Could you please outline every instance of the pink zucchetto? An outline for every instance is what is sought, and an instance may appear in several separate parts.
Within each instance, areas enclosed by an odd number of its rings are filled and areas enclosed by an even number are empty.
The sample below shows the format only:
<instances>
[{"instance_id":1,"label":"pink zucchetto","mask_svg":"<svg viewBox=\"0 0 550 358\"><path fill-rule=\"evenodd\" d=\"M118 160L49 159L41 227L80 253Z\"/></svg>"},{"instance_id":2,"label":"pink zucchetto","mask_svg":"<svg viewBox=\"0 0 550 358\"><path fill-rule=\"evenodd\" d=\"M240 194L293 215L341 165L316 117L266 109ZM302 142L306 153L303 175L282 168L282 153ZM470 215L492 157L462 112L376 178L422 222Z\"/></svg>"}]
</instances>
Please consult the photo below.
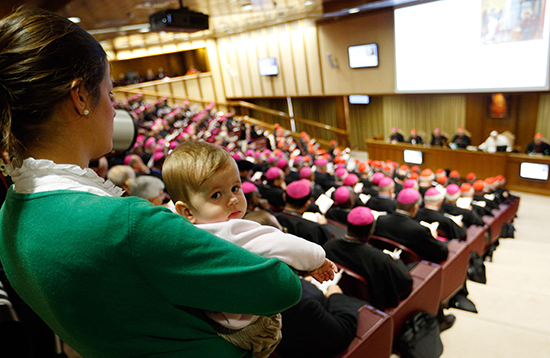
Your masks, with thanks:
<instances>
[{"instance_id":1,"label":"pink zucchetto","mask_svg":"<svg viewBox=\"0 0 550 358\"><path fill-rule=\"evenodd\" d=\"M253 156L254 154L254 150L250 149L249 148L246 152L246 156Z\"/></svg>"},{"instance_id":2,"label":"pink zucchetto","mask_svg":"<svg viewBox=\"0 0 550 358\"><path fill-rule=\"evenodd\" d=\"M345 186L340 186L342 187L337 188L334 193L334 199L337 205L338 204L343 204L347 202L349 200L350 196L350 192L349 188Z\"/></svg>"},{"instance_id":3,"label":"pink zucchetto","mask_svg":"<svg viewBox=\"0 0 550 358\"><path fill-rule=\"evenodd\" d=\"M394 182L391 178L387 177L382 177L384 178L381 178L378 184L379 188L381 188L389 186L393 184Z\"/></svg>"},{"instance_id":4,"label":"pink zucchetto","mask_svg":"<svg viewBox=\"0 0 550 358\"><path fill-rule=\"evenodd\" d=\"M358 180L358 178L356 174L350 173L345 177L343 181L343 185L350 186L354 186L357 184Z\"/></svg>"},{"instance_id":5,"label":"pink zucchetto","mask_svg":"<svg viewBox=\"0 0 550 358\"><path fill-rule=\"evenodd\" d=\"M287 166L288 162L285 158L282 158L277 161L276 166L281 169L285 168Z\"/></svg>"},{"instance_id":6,"label":"pink zucchetto","mask_svg":"<svg viewBox=\"0 0 550 358\"><path fill-rule=\"evenodd\" d=\"M156 162L163 158L166 155L162 152L158 152L154 153L153 157L153 161Z\"/></svg>"},{"instance_id":7,"label":"pink zucchetto","mask_svg":"<svg viewBox=\"0 0 550 358\"><path fill-rule=\"evenodd\" d=\"M284 156L284 153L281 151L280 151L276 153L276 157L280 158Z\"/></svg>"},{"instance_id":8,"label":"pink zucchetto","mask_svg":"<svg viewBox=\"0 0 550 358\"><path fill-rule=\"evenodd\" d=\"M299 180L291 183L287 186L286 193L289 197L296 199L301 199L305 197L310 195L311 191L311 187L307 183L307 181L303 180Z\"/></svg>"},{"instance_id":9,"label":"pink zucchetto","mask_svg":"<svg viewBox=\"0 0 550 358\"><path fill-rule=\"evenodd\" d=\"M417 183L416 180L412 179L407 179L403 184L403 189L414 188Z\"/></svg>"},{"instance_id":10,"label":"pink zucchetto","mask_svg":"<svg viewBox=\"0 0 550 358\"><path fill-rule=\"evenodd\" d=\"M256 159L260 157L261 156L261 152L257 151L258 152L255 152L253 156L255 157L253 158L257 158Z\"/></svg>"},{"instance_id":11,"label":"pink zucchetto","mask_svg":"<svg viewBox=\"0 0 550 358\"><path fill-rule=\"evenodd\" d=\"M352 209L348 215L347 218L348 223L357 226L366 226L372 224L374 221L374 217L370 209L366 207L357 207Z\"/></svg>"},{"instance_id":12,"label":"pink zucchetto","mask_svg":"<svg viewBox=\"0 0 550 358\"><path fill-rule=\"evenodd\" d=\"M302 167L299 172L300 178L305 179L311 178L310 177L312 172L310 167Z\"/></svg>"},{"instance_id":13,"label":"pink zucchetto","mask_svg":"<svg viewBox=\"0 0 550 358\"><path fill-rule=\"evenodd\" d=\"M248 194L256 190L258 190L257 189L256 185L250 182L245 181L245 182L242 183L242 190L244 194Z\"/></svg>"},{"instance_id":14,"label":"pink zucchetto","mask_svg":"<svg viewBox=\"0 0 550 358\"><path fill-rule=\"evenodd\" d=\"M275 156L271 156L267 158L267 163L271 164L271 163L275 162L276 158Z\"/></svg>"},{"instance_id":15,"label":"pink zucchetto","mask_svg":"<svg viewBox=\"0 0 550 358\"><path fill-rule=\"evenodd\" d=\"M446 191L446 199L453 201L458 199L461 195L460 188L459 186L455 184L450 184L452 185L447 186Z\"/></svg>"},{"instance_id":16,"label":"pink zucchetto","mask_svg":"<svg viewBox=\"0 0 550 358\"><path fill-rule=\"evenodd\" d=\"M269 169L268 169L266 173L266 177L268 180L272 180L276 179L280 176L281 170L281 169L277 167L273 167Z\"/></svg>"},{"instance_id":17,"label":"pink zucchetto","mask_svg":"<svg viewBox=\"0 0 550 358\"><path fill-rule=\"evenodd\" d=\"M343 168L338 168L335 172L335 176L340 179L343 179L347 174L347 170Z\"/></svg>"},{"instance_id":18,"label":"pink zucchetto","mask_svg":"<svg viewBox=\"0 0 550 358\"><path fill-rule=\"evenodd\" d=\"M272 153L271 150L267 149L266 149L261 153L265 156L267 156L271 154Z\"/></svg>"},{"instance_id":19,"label":"pink zucchetto","mask_svg":"<svg viewBox=\"0 0 550 358\"><path fill-rule=\"evenodd\" d=\"M372 177L372 183L376 185L378 185L379 181L383 178L385 177L383 173L377 172L379 173L375 173Z\"/></svg>"},{"instance_id":20,"label":"pink zucchetto","mask_svg":"<svg viewBox=\"0 0 550 358\"><path fill-rule=\"evenodd\" d=\"M322 166L326 166L327 164L327 160L323 159L318 159L314 161L314 164L319 167Z\"/></svg>"},{"instance_id":21,"label":"pink zucchetto","mask_svg":"<svg viewBox=\"0 0 550 358\"><path fill-rule=\"evenodd\" d=\"M438 189L434 188L431 188L427 190L424 196L425 200L429 200L436 201L442 198L442 194L441 193Z\"/></svg>"},{"instance_id":22,"label":"pink zucchetto","mask_svg":"<svg viewBox=\"0 0 550 358\"><path fill-rule=\"evenodd\" d=\"M156 141L154 137L151 137L146 140L144 145L146 148L152 146L156 144Z\"/></svg>"},{"instance_id":23,"label":"pink zucchetto","mask_svg":"<svg viewBox=\"0 0 550 358\"><path fill-rule=\"evenodd\" d=\"M420 197L420 193L417 190L410 188L406 189L402 189L399 193L397 197L397 202L406 205L414 203L418 201Z\"/></svg>"},{"instance_id":24,"label":"pink zucchetto","mask_svg":"<svg viewBox=\"0 0 550 358\"><path fill-rule=\"evenodd\" d=\"M242 158L241 154L238 152L236 152L232 154L232 158L235 160L241 160Z\"/></svg>"}]
</instances>

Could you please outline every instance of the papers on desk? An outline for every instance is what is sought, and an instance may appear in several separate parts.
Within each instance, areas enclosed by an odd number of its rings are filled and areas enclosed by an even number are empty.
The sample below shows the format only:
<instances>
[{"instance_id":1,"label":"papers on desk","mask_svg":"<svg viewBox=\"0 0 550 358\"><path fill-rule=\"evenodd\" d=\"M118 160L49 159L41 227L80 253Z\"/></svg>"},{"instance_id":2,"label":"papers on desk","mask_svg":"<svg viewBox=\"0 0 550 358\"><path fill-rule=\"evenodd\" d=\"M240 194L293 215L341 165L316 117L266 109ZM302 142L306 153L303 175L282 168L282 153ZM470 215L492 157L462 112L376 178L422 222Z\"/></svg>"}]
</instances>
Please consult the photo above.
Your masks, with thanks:
<instances>
[{"instance_id":1,"label":"papers on desk","mask_svg":"<svg viewBox=\"0 0 550 358\"><path fill-rule=\"evenodd\" d=\"M433 237L436 238L438 237L437 231L439 224L437 221L430 224L430 223L424 221L420 221L420 223L421 225L426 227L430 230Z\"/></svg>"},{"instance_id":2,"label":"papers on desk","mask_svg":"<svg viewBox=\"0 0 550 358\"><path fill-rule=\"evenodd\" d=\"M365 185L361 182L358 182L354 187L354 192L358 194L361 193L362 193L364 186Z\"/></svg>"},{"instance_id":3,"label":"papers on desk","mask_svg":"<svg viewBox=\"0 0 550 358\"><path fill-rule=\"evenodd\" d=\"M331 198L332 194L336 189L335 187L332 187L326 191L325 194L327 197Z\"/></svg>"},{"instance_id":4,"label":"papers on desk","mask_svg":"<svg viewBox=\"0 0 550 358\"><path fill-rule=\"evenodd\" d=\"M333 204L334 202L330 197L325 194L321 194L315 202L315 203L319 208L319 209L323 215L328 211Z\"/></svg>"},{"instance_id":5,"label":"papers on desk","mask_svg":"<svg viewBox=\"0 0 550 358\"><path fill-rule=\"evenodd\" d=\"M329 281L326 281L322 283L319 282L314 279L312 279L311 283L313 284L320 290L325 294L326 293L329 286L333 285L337 285L341 278L343 274L343 270L340 270L340 271L334 274L334 279Z\"/></svg>"},{"instance_id":6,"label":"papers on desk","mask_svg":"<svg viewBox=\"0 0 550 358\"><path fill-rule=\"evenodd\" d=\"M486 194L485 193L484 198L488 200L493 201L495 200L495 195L493 194Z\"/></svg>"},{"instance_id":7,"label":"papers on desk","mask_svg":"<svg viewBox=\"0 0 550 358\"><path fill-rule=\"evenodd\" d=\"M462 223L463 217L462 213L461 215L454 216L448 213L444 213L444 216L449 218L454 221L457 225L461 227L463 226L463 221Z\"/></svg>"}]
</instances>

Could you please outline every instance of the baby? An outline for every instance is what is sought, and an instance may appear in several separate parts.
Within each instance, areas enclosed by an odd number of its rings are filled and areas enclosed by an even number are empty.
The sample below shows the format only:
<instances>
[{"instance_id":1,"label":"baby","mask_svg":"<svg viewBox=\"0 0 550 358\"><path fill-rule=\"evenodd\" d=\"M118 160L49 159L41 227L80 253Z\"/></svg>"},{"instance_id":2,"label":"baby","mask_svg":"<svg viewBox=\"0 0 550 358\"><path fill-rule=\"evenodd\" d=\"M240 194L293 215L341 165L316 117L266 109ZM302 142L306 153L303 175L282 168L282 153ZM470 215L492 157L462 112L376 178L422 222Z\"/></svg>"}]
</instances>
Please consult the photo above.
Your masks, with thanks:
<instances>
[{"instance_id":1,"label":"baby","mask_svg":"<svg viewBox=\"0 0 550 358\"><path fill-rule=\"evenodd\" d=\"M333 279L336 268L332 262L325 258L325 252L321 246L289 234L285 234L273 227L260 225L254 222L242 219L246 213L247 203L241 188L241 181L236 163L226 151L220 147L204 142L189 141L178 146L167 158L163 166L163 178L168 193L175 204L175 210L195 225L248 250L269 258L274 257L300 271L306 271L319 282ZM213 325L220 336L243 349L252 351L256 357L268 357L273 351L281 338L280 329L281 323L280 314L273 317L261 317L249 315L206 311L206 315L215 322Z\"/></svg>"}]
</instances>

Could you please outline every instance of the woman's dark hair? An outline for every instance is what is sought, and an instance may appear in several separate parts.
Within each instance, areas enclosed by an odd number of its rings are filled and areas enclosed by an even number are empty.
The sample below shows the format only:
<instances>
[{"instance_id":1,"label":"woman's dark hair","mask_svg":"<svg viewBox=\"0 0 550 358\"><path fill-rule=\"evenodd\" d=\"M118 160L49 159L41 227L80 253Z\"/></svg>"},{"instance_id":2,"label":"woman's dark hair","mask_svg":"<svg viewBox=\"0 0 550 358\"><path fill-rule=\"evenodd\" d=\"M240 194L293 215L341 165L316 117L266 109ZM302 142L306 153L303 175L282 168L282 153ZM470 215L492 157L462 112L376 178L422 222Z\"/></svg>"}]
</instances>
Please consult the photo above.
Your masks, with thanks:
<instances>
[{"instance_id":1,"label":"woman's dark hair","mask_svg":"<svg viewBox=\"0 0 550 358\"><path fill-rule=\"evenodd\" d=\"M70 95L73 80L82 79L81 83L95 101L94 106L98 104L100 96L100 85L106 74L107 68L107 55L99 43L87 32L66 18L43 10L21 7L0 21L0 150L9 152L11 157L32 138L36 138L41 126L49 120L60 102Z\"/></svg>"}]
</instances>

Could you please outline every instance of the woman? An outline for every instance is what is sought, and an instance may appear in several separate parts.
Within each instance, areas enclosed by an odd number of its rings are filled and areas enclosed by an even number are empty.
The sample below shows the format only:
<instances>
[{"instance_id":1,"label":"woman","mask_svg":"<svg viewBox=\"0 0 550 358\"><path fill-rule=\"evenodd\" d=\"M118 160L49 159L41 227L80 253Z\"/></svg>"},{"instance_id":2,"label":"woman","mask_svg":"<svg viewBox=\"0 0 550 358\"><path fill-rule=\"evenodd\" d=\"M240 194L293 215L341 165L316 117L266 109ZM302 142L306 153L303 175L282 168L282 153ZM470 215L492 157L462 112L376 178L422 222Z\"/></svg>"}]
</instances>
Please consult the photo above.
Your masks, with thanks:
<instances>
[{"instance_id":1,"label":"woman","mask_svg":"<svg viewBox=\"0 0 550 358\"><path fill-rule=\"evenodd\" d=\"M204 318L203 310L230 312L272 316L299 301L301 289L297 276L285 265L274 259L267 260L196 228L180 217L138 198L122 198L120 189L98 177L88 166L89 161L111 151L114 111L110 100L111 82L106 54L98 43L82 29L63 17L42 11L21 9L0 21L0 150L9 152L14 161L11 173L14 182L0 213L0 259L11 283L19 294L59 336L84 357L242 357L250 355L219 337Z\"/></svg>"}]
</instances>

